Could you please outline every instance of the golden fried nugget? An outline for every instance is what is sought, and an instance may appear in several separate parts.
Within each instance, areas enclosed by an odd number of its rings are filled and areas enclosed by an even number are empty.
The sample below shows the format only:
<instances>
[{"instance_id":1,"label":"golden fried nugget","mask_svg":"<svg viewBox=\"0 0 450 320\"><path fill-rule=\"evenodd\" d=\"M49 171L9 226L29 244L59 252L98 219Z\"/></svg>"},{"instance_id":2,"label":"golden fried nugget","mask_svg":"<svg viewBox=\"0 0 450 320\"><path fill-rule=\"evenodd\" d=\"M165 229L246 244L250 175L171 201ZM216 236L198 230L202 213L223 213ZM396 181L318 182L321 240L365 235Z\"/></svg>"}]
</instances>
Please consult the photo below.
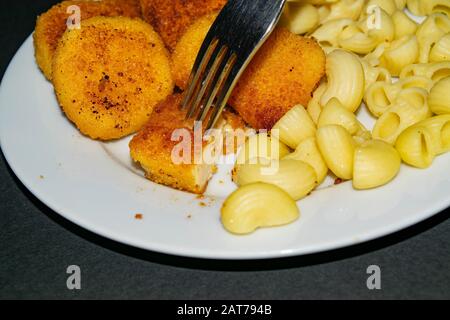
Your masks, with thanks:
<instances>
[{"instance_id":1,"label":"golden fried nugget","mask_svg":"<svg viewBox=\"0 0 450 320\"><path fill-rule=\"evenodd\" d=\"M169 186L173 188L200 194L204 192L210 179L215 171L215 165L205 163L204 153L210 152L207 148L210 142L201 141L202 150L194 149L194 119L185 120L186 111L179 110L182 99L182 94L175 94L170 96L156 107L149 121L139 133L130 141L130 150L132 159L141 165L145 171L147 178L157 183ZM219 146L217 151L224 154L228 151L235 153L240 143L245 142L245 136L241 140L236 136L232 136L228 130L244 129L244 123L238 115L231 111L225 109L217 127L223 135L223 146ZM189 159L184 159L183 163L178 159L174 159L172 155L184 157L179 147L185 139L188 135L191 143L185 150L189 150ZM177 129L185 130L186 137L175 139L177 135L173 135ZM197 139L202 137L203 132L199 132ZM203 159L203 163L197 160L196 159Z\"/></svg>"},{"instance_id":2,"label":"golden fried nugget","mask_svg":"<svg viewBox=\"0 0 450 320\"><path fill-rule=\"evenodd\" d=\"M148 120L155 105L172 93L174 85L171 75L168 52L159 36L150 25L141 20L122 17L95 17L81 22L81 29L67 30L61 39L54 56L53 65L53 82L58 100L67 117L76 124L82 133L94 139L107 140L120 138L138 131Z\"/></svg>"},{"instance_id":3,"label":"golden fried nugget","mask_svg":"<svg viewBox=\"0 0 450 320\"><path fill-rule=\"evenodd\" d=\"M255 56L243 74L232 94L229 103L242 117L250 125L256 129L271 129L280 118L295 105L300 104L306 106L311 98L312 93L325 73L325 54L315 40L296 35L281 27L277 27L267 41ZM214 20L214 15L208 15L200 19L190 27L180 40L172 55L172 71L176 85L182 89L186 88L189 75L202 42Z\"/></svg>"},{"instance_id":4,"label":"golden fried nugget","mask_svg":"<svg viewBox=\"0 0 450 320\"><path fill-rule=\"evenodd\" d=\"M219 10L226 4L227 0L147 0L140 0L144 19L153 25L155 29L161 36L168 48L172 51L175 47L176 43L192 23L201 17L212 12Z\"/></svg>"},{"instance_id":5,"label":"golden fried nugget","mask_svg":"<svg viewBox=\"0 0 450 320\"><path fill-rule=\"evenodd\" d=\"M192 25L180 39L175 48L172 54L172 74L176 85L183 90L187 88L187 82L189 78L192 68L201 45L207 34L217 15L217 11L199 19Z\"/></svg>"},{"instance_id":6,"label":"golden fried nugget","mask_svg":"<svg viewBox=\"0 0 450 320\"><path fill-rule=\"evenodd\" d=\"M215 166L206 164L195 164L194 141L193 120L185 120L185 112L179 109L182 97L181 93L170 96L163 102L158 105L149 121L139 133L134 137L130 143L131 158L141 165L145 171L147 178L157 183L169 186L173 188L199 194L203 193L207 186L209 180L213 174ZM177 163L172 157L173 149L183 141L173 141L172 136L176 129L185 129L190 135L191 143L190 147L191 151L190 159L189 163ZM206 145L203 141L202 146Z\"/></svg>"},{"instance_id":7,"label":"golden fried nugget","mask_svg":"<svg viewBox=\"0 0 450 320\"><path fill-rule=\"evenodd\" d=\"M52 80L51 69L53 55L59 40L67 28L66 23L71 15L69 8L74 5L80 7L81 21L96 16L116 16L139 17L141 14L138 0L107 0L99 1L79 0L77 1L64 1L54 6L45 13L39 16L37 19L35 31L33 36L34 38L35 54L37 62L47 79Z\"/></svg>"}]
</instances>

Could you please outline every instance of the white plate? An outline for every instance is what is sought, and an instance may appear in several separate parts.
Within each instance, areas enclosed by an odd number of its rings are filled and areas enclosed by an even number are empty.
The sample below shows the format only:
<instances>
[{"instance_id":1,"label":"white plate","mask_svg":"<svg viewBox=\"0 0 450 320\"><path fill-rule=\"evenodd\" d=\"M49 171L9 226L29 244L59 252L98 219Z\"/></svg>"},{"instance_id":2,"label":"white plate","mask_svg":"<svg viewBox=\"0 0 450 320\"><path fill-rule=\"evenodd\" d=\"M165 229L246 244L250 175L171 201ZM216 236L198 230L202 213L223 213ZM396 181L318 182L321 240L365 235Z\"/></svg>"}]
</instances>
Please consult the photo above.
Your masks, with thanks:
<instances>
[{"instance_id":1,"label":"white plate","mask_svg":"<svg viewBox=\"0 0 450 320\"><path fill-rule=\"evenodd\" d=\"M450 154L439 157L430 169L419 170L403 166L397 179L385 187L368 191L354 191L350 182L317 191L299 203L303 216L295 223L286 227L260 230L249 236L232 236L221 227L219 211L224 198L233 187L226 169L222 167L223 176L215 178L208 191L208 195L216 195L211 199L198 200L196 196L157 185L143 178L141 170L132 165L128 152L127 139L114 143L101 143L84 138L64 116L57 104L51 84L44 79L34 61L32 41L31 36L16 54L5 75L0 90L0 138L2 150L11 168L28 189L49 207L74 223L103 236L135 247L171 254L194 257L226 259L249 259L282 257L312 253L348 246L386 235L412 225L450 206ZM144 214L142 220L134 219L136 213Z\"/></svg>"}]
</instances>

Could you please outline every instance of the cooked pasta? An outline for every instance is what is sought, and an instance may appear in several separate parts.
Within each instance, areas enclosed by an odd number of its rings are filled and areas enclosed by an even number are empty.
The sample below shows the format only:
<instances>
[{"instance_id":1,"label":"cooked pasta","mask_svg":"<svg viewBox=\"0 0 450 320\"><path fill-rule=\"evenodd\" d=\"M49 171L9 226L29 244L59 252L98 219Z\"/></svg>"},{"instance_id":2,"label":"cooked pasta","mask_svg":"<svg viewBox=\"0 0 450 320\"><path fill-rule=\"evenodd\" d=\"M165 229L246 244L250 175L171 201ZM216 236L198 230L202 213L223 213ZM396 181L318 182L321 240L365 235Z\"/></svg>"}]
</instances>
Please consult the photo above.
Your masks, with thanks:
<instances>
[{"instance_id":1,"label":"cooked pasta","mask_svg":"<svg viewBox=\"0 0 450 320\"><path fill-rule=\"evenodd\" d=\"M417 31L417 37L420 48L420 52L418 62L423 63L429 62L429 58L430 52L432 48L446 33L450 32L450 18L444 14L440 13L435 13L427 17L427 18L419 27Z\"/></svg>"},{"instance_id":2,"label":"cooked pasta","mask_svg":"<svg viewBox=\"0 0 450 320\"><path fill-rule=\"evenodd\" d=\"M428 99L428 103L431 110L434 114L450 114L450 76L445 78L444 78L437 82L433 87L430 92Z\"/></svg>"},{"instance_id":3,"label":"cooked pasta","mask_svg":"<svg viewBox=\"0 0 450 320\"><path fill-rule=\"evenodd\" d=\"M394 31L395 29L394 37L395 39L399 39L405 36L412 35L416 33L418 26L418 24L413 20L402 10L398 10L394 12L392 16L392 20L394 25Z\"/></svg>"},{"instance_id":4,"label":"cooked pasta","mask_svg":"<svg viewBox=\"0 0 450 320\"><path fill-rule=\"evenodd\" d=\"M368 87L372 84L376 82L383 82L388 84L392 84L392 79L391 75L387 69L386 68L378 67L372 67L366 59L360 59L360 61L364 71L365 83L365 87L364 92L367 92Z\"/></svg>"},{"instance_id":5,"label":"cooked pasta","mask_svg":"<svg viewBox=\"0 0 450 320\"><path fill-rule=\"evenodd\" d=\"M450 151L450 114L445 114L432 117L420 122L418 125L428 129L432 137L432 142L435 153L439 155Z\"/></svg>"},{"instance_id":6,"label":"cooked pasta","mask_svg":"<svg viewBox=\"0 0 450 320\"><path fill-rule=\"evenodd\" d=\"M322 156L318 147L317 142L315 137L311 137L301 142L293 153L287 155L282 159L289 159L302 161L310 165L315 171L317 179L317 183L320 184L324 181L326 177L328 172L328 168Z\"/></svg>"},{"instance_id":7,"label":"cooked pasta","mask_svg":"<svg viewBox=\"0 0 450 320\"><path fill-rule=\"evenodd\" d=\"M447 15L448 16L450 16L450 4L448 0L421 0L421 5L422 13L426 15L433 13L443 13Z\"/></svg>"},{"instance_id":8,"label":"cooked pasta","mask_svg":"<svg viewBox=\"0 0 450 320\"><path fill-rule=\"evenodd\" d=\"M263 133L249 137L238 155L237 162L232 174L233 180L240 188L227 199L222 210L222 222L228 231L238 234L249 234L258 228L287 224L298 218L299 212L293 200L302 199L323 182L330 171L341 180L353 180L354 189L361 190L379 187L389 183L398 175L402 161L411 166L425 168L431 165L435 157L450 150L450 0L289 0L279 22L292 32L315 38L327 55L326 76L314 92L306 108L300 105L295 106L274 125L270 137ZM368 131L355 115L362 101L377 119L373 128ZM421 24L411 18L405 7L415 15L426 16Z\"/></svg>"},{"instance_id":9,"label":"cooked pasta","mask_svg":"<svg viewBox=\"0 0 450 320\"><path fill-rule=\"evenodd\" d=\"M374 138L383 140L389 143L394 144L400 133L408 127L431 116L431 114L427 102L427 97L428 93L423 88L409 88L400 92L394 103L377 121L372 132Z\"/></svg>"},{"instance_id":10,"label":"cooked pasta","mask_svg":"<svg viewBox=\"0 0 450 320\"><path fill-rule=\"evenodd\" d=\"M274 126L272 130L272 134L277 137L285 144L294 150L300 143L300 142L307 138L315 136L316 126L314 122L308 113L303 106L299 105L295 106L282 117Z\"/></svg>"},{"instance_id":11,"label":"cooked pasta","mask_svg":"<svg viewBox=\"0 0 450 320\"><path fill-rule=\"evenodd\" d=\"M400 169L401 159L398 152L392 145L380 140L370 140L357 147L354 155L353 178L353 185L355 189L368 189L378 187L386 184L396 177Z\"/></svg>"},{"instance_id":12,"label":"cooked pasta","mask_svg":"<svg viewBox=\"0 0 450 320\"><path fill-rule=\"evenodd\" d=\"M428 168L432 163L436 154L432 140L432 135L428 129L420 125L416 125L408 128L400 134L395 145L403 161L404 162L412 166L419 168Z\"/></svg>"},{"instance_id":13,"label":"cooked pasta","mask_svg":"<svg viewBox=\"0 0 450 320\"><path fill-rule=\"evenodd\" d=\"M339 125L328 125L318 129L317 134L317 143L324 159L329 169L338 177L345 180L350 180L353 175L353 158L355 147L355 143L349 132L343 127Z\"/></svg>"},{"instance_id":14,"label":"cooked pasta","mask_svg":"<svg viewBox=\"0 0 450 320\"><path fill-rule=\"evenodd\" d=\"M378 81L368 87L365 94L364 99L366 105L369 110L375 117L379 117L383 115L391 106L395 100L399 92L399 87L386 82Z\"/></svg>"},{"instance_id":15,"label":"cooked pasta","mask_svg":"<svg viewBox=\"0 0 450 320\"><path fill-rule=\"evenodd\" d=\"M377 40L377 44L385 42L389 42L393 40L395 35L395 26L392 19L391 15L384 10L385 9L380 8L379 10L378 17L374 17L375 20L366 20L371 18L369 17L361 20L358 25L369 36Z\"/></svg>"},{"instance_id":16,"label":"cooked pasta","mask_svg":"<svg viewBox=\"0 0 450 320\"><path fill-rule=\"evenodd\" d=\"M419 2L422 0L407 0L407 6L408 10L412 12L413 14L417 16L421 16L425 14L422 11L422 9Z\"/></svg>"},{"instance_id":17,"label":"cooked pasta","mask_svg":"<svg viewBox=\"0 0 450 320\"><path fill-rule=\"evenodd\" d=\"M280 159L286 155L290 153L289 148L278 139L274 137L270 137L267 133L261 133L254 135L250 136L242 147L238 154L236 162L238 164L242 164L254 159L260 158L275 159Z\"/></svg>"},{"instance_id":18,"label":"cooked pasta","mask_svg":"<svg viewBox=\"0 0 450 320\"><path fill-rule=\"evenodd\" d=\"M233 180L238 186L242 186L257 182L261 182L273 184L284 190L295 200L300 200L306 196L317 186L318 182L316 173L313 167L302 161L287 159L280 160L258 161L257 165L248 163L235 165L236 166L233 172ZM276 168L276 170L271 170L271 168Z\"/></svg>"},{"instance_id":19,"label":"cooked pasta","mask_svg":"<svg viewBox=\"0 0 450 320\"><path fill-rule=\"evenodd\" d=\"M435 12L440 13L445 13L448 17L450 14L450 5L448 0L407 0L407 6L410 11L414 14L420 16L428 15Z\"/></svg>"},{"instance_id":20,"label":"cooked pasta","mask_svg":"<svg viewBox=\"0 0 450 320\"><path fill-rule=\"evenodd\" d=\"M398 10L403 10L406 6L406 4L407 0L394 0L395 3Z\"/></svg>"},{"instance_id":21,"label":"cooked pasta","mask_svg":"<svg viewBox=\"0 0 450 320\"><path fill-rule=\"evenodd\" d=\"M292 32L296 34L303 34L312 31L319 25L320 19L318 9L314 6L312 4L296 2L288 2L284 10L280 21L281 25L285 26Z\"/></svg>"},{"instance_id":22,"label":"cooked pasta","mask_svg":"<svg viewBox=\"0 0 450 320\"><path fill-rule=\"evenodd\" d=\"M321 106L325 105L331 98L336 98L350 111L355 112L360 106L364 93L365 81L363 68L359 59L356 55L343 50L337 49L329 54L327 57L327 62L326 71L328 82L327 87L321 98Z\"/></svg>"},{"instance_id":23,"label":"cooked pasta","mask_svg":"<svg viewBox=\"0 0 450 320\"><path fill-rule=\"evenodd\" d=\"M322 18L321 22L322 24L333 20L346 18L354 20L357 20L361 14L363 9L365 0L340 0L330 5L328 15Z\"/></svg>"},{"instance_id":24,"label":"cooked pasta","mask_svg":"<svg viewBox=\"0 0 450 320\"><path fill-rule=\"evenodd\" d=\"M388 48L384 52L380 58L380 66L385 67L394 76L398 76L404 67L411 64L417 62L419 54L419 44L415 35L408 35L392 42Z\"/></svg>"},{"instance_id":25,"label":"cooked pasta","mask_svg":"<svg viewBox=\"0 0 450 320\"><path fill-rule=\"evenodd\" d=\"M450 151L450 114L446 114L433 117L420 122L415 125L408 128L399 136L396 146L404 162L412 166L420 168L426 168L430 166L436 156Z\"/></svg>"},{"instance_id":26,"label":"cooked pasta","mask_svg":"<svg viewBox=\"0 0 450 320\"><path fill-rule=\"evenodd\" d=\"M255 183L241 187L230 195L224 203L221 210L221 221L226 230L234 234L248 234L253 232L258 228L279 226L288 224L293 222L299 218L300 212L294 200L283 190L273 185L264 183Z\"/></svg>"},{"instance_id":27,"label":"cooked pasta","mask_svg":"<svg viewBox=\"0 0 450 320\"><path fill-rule=\"evenodd\" d=\"M318 128L320 128L329 125L339 125L345 128L351 135L355 135L361 131L366 131L364 127L361 123L357 118L356 115L347 109L340 103L338 99L332 98L326 105L323 109L321 113L317 124Z\"/></svg>"},{"instance_id":28,"label":"cooked pasta","mask_svg":"<svg viewBox=\"0 0 450 320\"><path fill-rule=\"evenodd\" d=\"M316 124L317 122L321 112L322 108L320 104L320 101L324 92L325 92L327 88L327 84L325 83L321 83L318 88L314 91L312 98L308 104L307 111L311 118Z\"/></svg>"},{"instance_id":29,"label":"cooked pasta","mask_svg":"<svg viewBox=\"0 0 450 320\"><path fill-rule=\"evenodd\" d=\"M423 76L412 76L405 78L401 79L392 86L396 87L398 90L398 92L405 89L415 87L425 89L426 91L430 91L434 83L433 80Z\"/></svg>"},{"instance_id":30,"label":"cooked pasta","mask_svg":"<svg viewBox=\"0 0 450 320\"><path fill-rule=\"evenodd\" d=\"M396 1L392 0L369 0L366 5L367 10L371 7L375 7L383 9L386 12L390 15L391 15L398 9ZM401 5L400 2L399 5Z\"/></svg>"},{"instance_id":31,"label":"cooked pasta","mask_svg":"<svg viewBox=\"0 0 450 320\"><path fill-rule=\"evenodd\" d=\"M413 76L422 76L426 77L430 79L434 82L436 82L450 75L450 61L443 62L423 64L414 64L406 66L402 71L399 78L402 79Z\"/></svg>"},{"instance_id":32,"label":"cooked pasta","mask_svg":"<svg viewBox=\"0 0 450 320\"><path fill-rule=\"evenodd\" d=\"M429 61L432 62L450 61L450 33L447 33L447 34L441 37L434 45L431 50L429 54Z\"/></svg>"},{"instance_id":33,"label":"cooked pasta","mask_svg":"<svg viewBox=\"0 0 450 320\"><path fill-rule=\"evenodd\" d=\"M327 22L323 24L312 33L311 36L316 39L321 46L326 47L338 47L338 40L339 36L344 28L351 25L355 24L354 20L350 19L336 19Z\"/></svg>"},{"instance_id":34,"label":"cooked pasta","mask_svg":"<svg viewBox=\"0 0 450 320\"><path fill-rule=\"evenodd\" d=\"M350 25L345 28L342 31L339 35L338 44L340 47L353 52L361 54L366 54L370 52L377 46L379 42L376 37L372 37L368 35L356 25Z\"/></svg>"}]
</instances>

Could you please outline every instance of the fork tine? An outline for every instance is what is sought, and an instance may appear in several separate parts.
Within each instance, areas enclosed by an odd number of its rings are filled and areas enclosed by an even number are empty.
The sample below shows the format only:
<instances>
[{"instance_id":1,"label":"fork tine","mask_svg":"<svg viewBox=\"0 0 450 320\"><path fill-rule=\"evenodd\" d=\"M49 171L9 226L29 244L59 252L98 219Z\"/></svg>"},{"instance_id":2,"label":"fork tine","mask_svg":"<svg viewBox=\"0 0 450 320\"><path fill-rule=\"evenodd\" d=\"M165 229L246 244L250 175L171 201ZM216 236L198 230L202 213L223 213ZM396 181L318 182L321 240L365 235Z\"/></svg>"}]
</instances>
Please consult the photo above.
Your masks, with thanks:
<instances>
[{"instance_id":1,"label":"fork tine","mask_svg":"<svg viewBox=\"0 0 450 320\"><path fill-rule=\"evenodd\" d=\"M233 67L236 59L236 55L234 53L229 55L225 61L224 59L224 63L221 67L222 72L216 76L216 78L211 87L209 92L207 96L208 97L207 102L204 106L202 113L198 115L196 121L203 122L207 116L209 111L215 100L218 94L223 87L224 83L228 78Z\"/></svg>"},{"instance_id":2,"label":"fork tine","mask_svg":"<svg viewBox=\"0 0 450 320\"><path fill-rule=\"evenodd\" d=\"M182 109L186 109L191 101L194 94L197 91L199 83L197 82L203 73L211 57L218 44L218 39L214 39L210 42L205 42L202 47L199 53L195 62L188 81L189 86L186 92L182 105Z\"/></svg>"},{"instance_id":3,"label":"fork tine","mask_svg":"<svg viewBox=\"0 0 450 320\"><path fill-rule=\"evenodd\" d=\"M236 76L240 69L235 65L236 59L236 55L232 55L233 61L228 71L226 76L223 81L220 88L220 94L217 98L214 108L211 115L210 115L208 124L205 130L208 130L214 127L222 112L228 100L237 81Z\"/></svg>"},{"instance_id":4,"label":"fork tine","mask_svg":"<svg viewBox=\"0 0 450 320\"><path fill-rule=\"evenodd\" d=\"M189 117L192 117L193 115L198 113L200 117L201 112L198 112L204 104L205 100L208 100L211 89L215 84L216 75L222 68L222 63L227 54L228 50L227 46L224 45L220 47L219 52L210 59L210 62L201 81L199 81L201 88L197 95L193 97L194 104L192 104L188 113ZM208 92L207 96L204 94Z\"/></svg>"},{"instance_id":5,"label":"fork tine","mask_svg":"<svg viewBox=\"0 0 450 320\"><path fill-rule=\"evenodd\" d=\"M210 28L197 57L189 81L188 89L183 102L183 108L189 108L186 118L191 118L195 113L197 120L202 121L209 117L208 129L213 127L217 121L236 83L248 64L270 35L281 15L282 10L287 0L230 0L223 8ZM226 45L227 50L224 52L222 45ZM213 105L214 109L210 112Z\"/></svg>"}]
</instances>

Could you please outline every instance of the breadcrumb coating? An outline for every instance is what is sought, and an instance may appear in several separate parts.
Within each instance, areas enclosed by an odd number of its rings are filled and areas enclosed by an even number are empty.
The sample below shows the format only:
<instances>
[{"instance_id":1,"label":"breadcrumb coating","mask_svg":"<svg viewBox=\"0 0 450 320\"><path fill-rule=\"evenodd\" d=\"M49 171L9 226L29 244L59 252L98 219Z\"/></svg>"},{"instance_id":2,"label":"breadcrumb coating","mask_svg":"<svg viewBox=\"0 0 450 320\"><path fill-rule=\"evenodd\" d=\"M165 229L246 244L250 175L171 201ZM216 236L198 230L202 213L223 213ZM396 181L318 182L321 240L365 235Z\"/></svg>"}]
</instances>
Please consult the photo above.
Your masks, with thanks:
<instances>
[{"instance_id":1,"label":"breadcrumb coating","mask_svg":"<svg viewBox=\"0 0 450 320\"><path fill-rule=\"evenodd\" d=\"M216 168L215 165L204 163L195 163L196 156L195 151L199 157L202 152L194 149L194 133L193 129L194 119L185 120L186 111L180 110L180 104L182 101L182 94L178 93L170 96L156 107L149 121L139 133L134 137L130 143L130 151L132 159L136 162L140 164L145 171L147 178L157 183L169 186L173 188L194 193L200 194L204 193L208 183ZM227 140L226 136L225 127L229 127L233 129L244 129L244 124L240 117L233 112L225 109L219 122L224 136L222 152L231 151L235 152L232 147L238 148L238 140ZM175 164L171 156L175 149L174 149L181 141L171 138L176 129L185 129L191 139L190 152L191 163ZM202 141L203 151L209 142ZM227 148L226 142L234 144Z\"/></svg>"},{"instance_id":2,"label":"breadcrumb coating","mask_svg":"<svg viewBox=\"0 0 450 320\"><path fill-rule=\"evenodd\" d=\"M236 110L249 125L256 129L271 129L282 116L294 106L300 104L306 106L311 98L313 92L325 74L325 65L326 61L325 54L315 40L293 34L285 28L277 27L269 38L255 56L243 74L234 90L228 103ZM176 85L184 90L186 87L189 75L202 42L216 16L212 14L201 18L190 27L179 41L172 55L172 72Z\"/></svg>"},{"instance_id":3,"label":"breadcrumb coating","mask_svg":"<svg viewBox=\"0 0 450 320\"><path fill-rule=\"evenodd\" d=\"M95 16L117 16L140 17L141 13L139 4L139 0L105 0L101 1L83 0L77 1L64 1L55 5L37 18L35 30L33 37L34 37L35 54L38 65L48 80L52 79L51 71L52 59L58 43L61 37L67 28L66 23L71 14L67 9L74 4L80 8L81 20L88 19Z\"/></svg>"},{"instance_id":4,"label":"breadcrumb coating","mask_svg":"<svg viewBox=\"0 0 450 320\"><path fill-rule=\"evenodd\" d=\"M175 129L185 129L190 133L191 141L194 142L193 120L185 120L185 111L180 110L179 106L182 100L182 94L176 94L170 96L156 107L154 112L148 123L144 127L130 142L130 150L132 159L141 165L145 171L147 178L157 183L169 186L173 188L194 193L200 194L204 192L207 186L208 181L213 172L213 165L208 165L194 164L194 148L192 142L191 149L191 155L192 163L188 164L175 164L172 158L172 151L181 141L173 141L172 136ZM204 180L199 176L204 169Z\"/></svg>"},{"instance_id":5,"label":"breadcrumb coating","mask_svg":"<svg viewBox=\"0 0 450 320\"><path fill-rule=\"evenodd\" d=\"M199 18L212 12L219 10L226 4L227 0L146 0L140 0L143 15L144 19L154 26L155 30L160 34L167 47L172 51L178 41L191 24Z\"/></svg>"},{"instance_id":6,"label":"breadcrumb coating","mask_svg":"<svg viewBox=\"0 0 450 320\"><path fill-rule=\"evenodd\" d=\"M147 122L155 106L173 92L174 84L171 76L168 52L159 36L150 25L141 20L122 17L95 17L81 22L81 29L67 30L62 37L55 53L53 64L53 82L58 100L67 117L74 122L81 132L93 139L108 140L121 138L137 131Z\"/></svg>"}]
</instances>

